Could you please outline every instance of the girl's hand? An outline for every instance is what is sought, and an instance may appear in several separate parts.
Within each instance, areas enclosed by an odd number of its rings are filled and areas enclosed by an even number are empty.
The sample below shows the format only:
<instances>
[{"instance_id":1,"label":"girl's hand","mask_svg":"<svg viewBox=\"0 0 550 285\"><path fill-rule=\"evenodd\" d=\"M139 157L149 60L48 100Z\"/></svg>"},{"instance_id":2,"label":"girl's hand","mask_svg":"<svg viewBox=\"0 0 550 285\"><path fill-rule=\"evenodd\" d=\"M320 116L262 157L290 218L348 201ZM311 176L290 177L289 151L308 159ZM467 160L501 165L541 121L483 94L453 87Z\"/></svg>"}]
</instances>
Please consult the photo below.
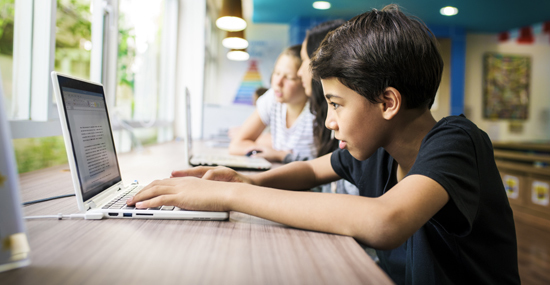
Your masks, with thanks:
<instances>
[{"instance_id":1,"label":"girl's hand","mask_svg":"<svg viewBox=\"0 0 550 285\"><path fill-rule=\"evenodd\" d=\"M271 147L267 146L256 146L247 150L247 153L251 151L256 151L254 155L253 153L250 157L261 157L273 162L282 162L286 156L286 155L290 153L290 151L280 151L276 150Z\"/></svg>"}]
</instances>

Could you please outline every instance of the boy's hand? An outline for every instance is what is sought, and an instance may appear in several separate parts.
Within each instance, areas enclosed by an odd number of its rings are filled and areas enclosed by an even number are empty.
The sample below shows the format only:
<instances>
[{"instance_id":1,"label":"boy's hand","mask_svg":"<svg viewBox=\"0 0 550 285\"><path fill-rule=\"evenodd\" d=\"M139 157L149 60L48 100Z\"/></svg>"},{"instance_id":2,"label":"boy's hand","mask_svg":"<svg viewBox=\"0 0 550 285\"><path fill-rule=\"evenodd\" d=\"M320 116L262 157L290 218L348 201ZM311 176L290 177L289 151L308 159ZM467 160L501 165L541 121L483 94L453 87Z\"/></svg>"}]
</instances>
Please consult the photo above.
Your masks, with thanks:
<instances>
[{"instance_id":1,"label":"boy's hand","mask_svg":"<svg viewBox=\"0 0 550 285\"><path fill-rule=\"evenodd\" d=\"M206 167L201 166L188 169L172 171L171 178L191 176L208 180L222 181L229 182L239 182L244 183L253 184L251 179L246 176L239 173L229 168L225 167Z\"/></svg>"},{"instance_id":2,"label":"boy's hand","mask_svg":"<svg viewBox=\"0 0 550 285\"><path fill-rule=\"evenodd\" d=\"M127 200L127 205L134 205L138 208L145 208L158 207L163 205L170 206L175 206L187 210L222 211L229 211L228 204L230 192L218 182L201 179L194 177L182 177L178 178L172 178L155 181L145 187L137 194L133 197Z\"/></svg>"}]
</instances>

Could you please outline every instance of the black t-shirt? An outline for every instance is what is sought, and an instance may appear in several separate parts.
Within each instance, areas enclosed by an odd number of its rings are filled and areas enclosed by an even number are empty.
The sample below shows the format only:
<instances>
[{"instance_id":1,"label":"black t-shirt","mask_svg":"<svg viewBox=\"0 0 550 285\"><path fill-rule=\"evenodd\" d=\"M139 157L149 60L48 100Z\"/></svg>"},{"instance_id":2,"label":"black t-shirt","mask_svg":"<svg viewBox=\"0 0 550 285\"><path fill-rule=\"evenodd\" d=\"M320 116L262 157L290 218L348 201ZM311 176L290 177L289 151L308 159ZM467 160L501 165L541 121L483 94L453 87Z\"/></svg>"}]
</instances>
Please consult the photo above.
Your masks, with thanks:
<instances>
[{"instance_id":1,"label":"black t-shirt","mask_svg":"<svg viewBox=\"0 0 550 285\"><path fill-rule=\"evenodd\" d=\"M407 175L417 174L429 177L437 182L448 192L450 199L448 203L402 245L394 250L377 250L381 268L398 284L519 284L516 236L512 212L498 171L494 159L492 145L487 135L474 124L462 116L451 116L440 120L424 138L414 164ZM362 197L377 197L382 195L397 183L396 176L397 162L383 149L381 148L366 161L359 161L352 157L347 150L338 150L333 153L331 159L332 166L336 173L357 186Z\"/></svg>"}]
</instances>

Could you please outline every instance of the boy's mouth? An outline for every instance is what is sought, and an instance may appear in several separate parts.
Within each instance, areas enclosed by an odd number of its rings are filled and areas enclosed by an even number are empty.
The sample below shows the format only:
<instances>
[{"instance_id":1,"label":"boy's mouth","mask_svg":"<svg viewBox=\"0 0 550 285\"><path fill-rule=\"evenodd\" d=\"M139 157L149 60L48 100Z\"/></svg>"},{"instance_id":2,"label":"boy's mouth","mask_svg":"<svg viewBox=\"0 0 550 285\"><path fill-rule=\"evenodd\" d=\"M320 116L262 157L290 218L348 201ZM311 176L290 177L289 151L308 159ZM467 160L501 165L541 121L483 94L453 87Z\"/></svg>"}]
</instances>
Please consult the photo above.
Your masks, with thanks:
<instances>
[{"instance_id":1,"label":"boy's mouth","mask_svg":"<svg viewBox=\"0 0 550 285\"><path fill-rule=\"evenodd\" d=\"M339 143L339 148L341 149L345 149L347 146L347 142L341 140Z\"/></svg>"}]
</instances>

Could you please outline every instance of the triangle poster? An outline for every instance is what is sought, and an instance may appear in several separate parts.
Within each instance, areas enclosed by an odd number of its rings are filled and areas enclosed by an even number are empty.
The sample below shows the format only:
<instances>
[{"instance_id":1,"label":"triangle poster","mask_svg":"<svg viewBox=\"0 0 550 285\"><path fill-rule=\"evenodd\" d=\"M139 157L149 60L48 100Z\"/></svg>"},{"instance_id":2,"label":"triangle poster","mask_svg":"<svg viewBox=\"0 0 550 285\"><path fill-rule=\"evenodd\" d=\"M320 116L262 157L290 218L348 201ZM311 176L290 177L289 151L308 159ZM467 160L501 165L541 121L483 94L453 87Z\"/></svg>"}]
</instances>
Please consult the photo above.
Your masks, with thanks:
<instances>
[{"instance_id":1,"label":"triangle poster","mask_svg":"<svg viewBox=\"0 0 550 285\"><path fill-rule=\"evenodd\" d=\"M238 90L233 103L238 104L242 104L253 105L253 95L256 89L262 86L261 76L258 70L258 64L256 60L251 60L248 70L245 74L240 86Z\"/></svg>"}]
</instances>

